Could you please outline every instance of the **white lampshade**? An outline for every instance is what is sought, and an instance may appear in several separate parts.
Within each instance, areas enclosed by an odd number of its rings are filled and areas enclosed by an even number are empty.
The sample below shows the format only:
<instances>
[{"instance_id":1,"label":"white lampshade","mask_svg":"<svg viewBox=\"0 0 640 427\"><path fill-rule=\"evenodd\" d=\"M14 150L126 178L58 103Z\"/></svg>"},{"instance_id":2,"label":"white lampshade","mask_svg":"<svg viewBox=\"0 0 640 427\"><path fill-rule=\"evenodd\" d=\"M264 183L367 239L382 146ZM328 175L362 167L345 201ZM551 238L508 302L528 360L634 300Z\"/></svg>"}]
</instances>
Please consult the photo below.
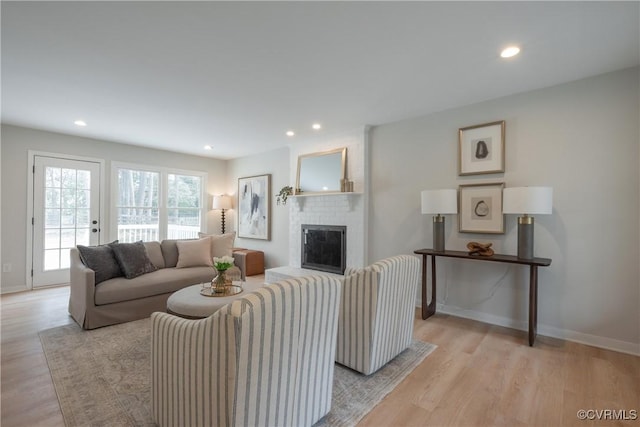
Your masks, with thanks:
<instances>
[{"instance_id":1,"label":"white lampshade","mask_svg":"<svg viewBox=\"0 0 640 427\"><path fill-rule=\"evenodd\" d=\"M508 214L552 214L552 209L553 190L552 187L513 187L503 189L503 213Z\"/></svg>"},{"instance_id":2,"label":"white lampshade","mask_svg":"<svg viewBox=\"0 0 640 427\"><path fill-rule=\"evenodd\" d=\"M453 189L441 189L439 190L426 190L421 192L421 205L423 214L457 214L457 190Z\"/></svg>"},{"instance_id":3,"label":"white lampshade","mask_svg":"<svg viewBox=\"0 0 640 427\"><path fill-rule=\"evenodd\" d=\"M224 209L222 210L230 209L232 208L231 199L232 198L226 195L220 195L218 196L214 196L213 198L212 209Z\"/></svg>"}]
</instances>

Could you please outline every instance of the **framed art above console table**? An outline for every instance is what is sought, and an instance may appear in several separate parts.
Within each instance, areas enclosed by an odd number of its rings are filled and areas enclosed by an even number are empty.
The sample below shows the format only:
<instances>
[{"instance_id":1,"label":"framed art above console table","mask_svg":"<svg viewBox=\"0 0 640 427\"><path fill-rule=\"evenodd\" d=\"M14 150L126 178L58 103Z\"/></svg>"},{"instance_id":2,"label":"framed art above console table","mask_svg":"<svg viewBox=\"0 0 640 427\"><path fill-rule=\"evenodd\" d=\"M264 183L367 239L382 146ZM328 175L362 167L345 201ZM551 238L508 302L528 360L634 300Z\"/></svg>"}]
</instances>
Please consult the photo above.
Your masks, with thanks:
<instances>
[{"instance_id":1,"label":"framed art above console table","mask_svg":"<svg viewBox=\"0 0 640 427\"><path fill-rule=\"evenodd\" d=\"M484 184L468 184L459 186L459 211L458 215L459 225L459 232L468 233L504 234L504 216L502 212L502 196L504 187L504 183L488 183Z\"/></svg>"},{"instance_id":2,"label":"framed art above console table","mask_svg":"<svg viewBox=\"0 0 640 427\"><path fill-rule=\"evenodd\" d=\"M501 173L505 171L505 121L494 122L471 126L459 129L459 176L482 174Z\"/></svg>"}]
</instances>

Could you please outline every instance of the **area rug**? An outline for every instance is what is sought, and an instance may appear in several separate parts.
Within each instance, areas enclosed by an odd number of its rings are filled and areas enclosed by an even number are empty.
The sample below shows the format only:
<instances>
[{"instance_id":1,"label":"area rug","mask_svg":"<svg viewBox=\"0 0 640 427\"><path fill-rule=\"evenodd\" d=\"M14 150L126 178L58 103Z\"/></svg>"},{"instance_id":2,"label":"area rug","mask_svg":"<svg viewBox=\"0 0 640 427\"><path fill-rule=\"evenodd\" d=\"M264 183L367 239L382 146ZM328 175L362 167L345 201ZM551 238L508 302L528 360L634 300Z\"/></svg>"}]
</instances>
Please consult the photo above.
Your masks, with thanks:
<instances>
[{"instance_id":1,"label":"area rug","mask_svg":"<svg viewBox=\"0 0 640 427\"><path fill-rule=\"evenodd\" d=\"M71 426L107 425L112 426L153 426L150 410L150 319L142 320L84 332L75 324L42 331L40 337L66 425ZM405 378L437 346L414 340L411 346L374 375L365 376L336 364L335 370L331 412L318 422L315 426L354 426Z\"/></svg>"}]
</instances>

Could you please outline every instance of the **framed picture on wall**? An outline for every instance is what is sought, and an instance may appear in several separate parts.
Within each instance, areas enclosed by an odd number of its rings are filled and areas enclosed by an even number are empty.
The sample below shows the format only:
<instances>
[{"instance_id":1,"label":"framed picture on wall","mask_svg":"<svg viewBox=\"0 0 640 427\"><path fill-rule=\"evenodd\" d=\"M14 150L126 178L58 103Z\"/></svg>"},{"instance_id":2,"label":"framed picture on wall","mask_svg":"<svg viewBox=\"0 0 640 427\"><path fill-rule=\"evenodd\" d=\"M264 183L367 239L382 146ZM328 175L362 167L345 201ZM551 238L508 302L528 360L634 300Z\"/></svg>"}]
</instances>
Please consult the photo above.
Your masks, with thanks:
<instances>
[{"instance_id":1,"label":"framed picture on wall","mask_svg":"<svg viewBox=\"0 0 640 427\"><path fill-rule=\"evenodd\" d=\"M459 129L459 176L479 174L500 173L505 171L505 121L497 121L490 123L482 124Z\"/></svg>"},{"instance_id":2,"label":"framed picture on wall","mask_svg":"<svg viewBox=\"0 0 640 427\"><path fill-rule=\"evenodd\" d=\"M459 232L470 233L504 234L504 215L502 212L502 191L504 187L504 183L492 183L490 184L472 184L459 186Z\"/></svg>"},{"instance_id":3,"label":"framed picture on wall","mask_svg":"<svg viewBox=\"0 0 640 427\"><path fill-rule=\"evenodd\" d=\"M271 174L238 178L238 237L255 239L270 240L271 184Z\"/></svg>"}]
</instances>

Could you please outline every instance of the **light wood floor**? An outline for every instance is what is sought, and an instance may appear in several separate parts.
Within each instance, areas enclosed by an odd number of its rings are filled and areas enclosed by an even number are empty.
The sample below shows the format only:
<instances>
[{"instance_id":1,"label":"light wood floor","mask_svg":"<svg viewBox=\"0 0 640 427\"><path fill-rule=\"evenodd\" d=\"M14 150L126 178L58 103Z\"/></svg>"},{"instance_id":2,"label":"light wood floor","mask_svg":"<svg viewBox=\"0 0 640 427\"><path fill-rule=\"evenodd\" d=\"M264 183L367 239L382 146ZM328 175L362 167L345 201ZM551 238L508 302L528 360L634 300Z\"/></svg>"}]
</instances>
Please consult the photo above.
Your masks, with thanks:
<instances>
[{"instance_id":1,"label":"light wood floor","mask_svg":"<svg viewBox=\"0 0 640 427\"><path fill-rule=\"evenodd\" d=\"M589 426L640 425L640 421L580 421L576 415L578 410L640 410L640 358L587 346L539 336L533 348L528 347L525 332L490 325L440 314L423 322L416 313L415 338L437 344L438 348L371 412L362 421L359 426ZM1 322L1 427L24 426L63 426L63 420L38 335L38 331L70 323L72 319L67 315L68 286L0 296Z\"/></svg>"}]
</instances>

